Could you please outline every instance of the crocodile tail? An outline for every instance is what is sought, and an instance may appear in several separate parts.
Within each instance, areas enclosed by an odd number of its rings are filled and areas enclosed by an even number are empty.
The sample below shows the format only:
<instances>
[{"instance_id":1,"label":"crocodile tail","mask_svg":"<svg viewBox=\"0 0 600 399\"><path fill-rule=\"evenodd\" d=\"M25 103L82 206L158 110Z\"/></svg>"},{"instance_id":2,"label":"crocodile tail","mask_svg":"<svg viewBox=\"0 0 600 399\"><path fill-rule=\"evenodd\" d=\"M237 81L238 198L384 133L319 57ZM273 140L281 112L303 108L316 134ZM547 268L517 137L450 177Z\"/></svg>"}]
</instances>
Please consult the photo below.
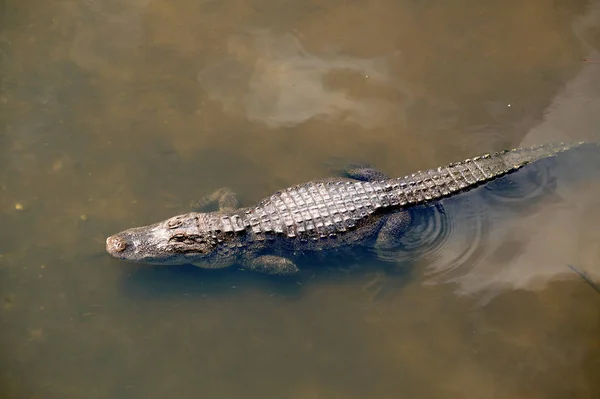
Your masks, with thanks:
<instances>
[{"instance_id":1,"label":"crocodile tail","mask_svg":"<svg viewBox=\"0 0 600 399\"><path fill-rule=\"evenodd\" d=\"M418 205L473 189L483 184L514 172L526 165L585 144L581 142L575 143L560 143L518 148L485 155L449 164L443 167L418 172L408 176L388 181L394 204L402 206Z\"/></svg>"},{"instance_id":2,"label":"crocodile tail","mask_svg":"<svg viewBox=\"0 0 600 399\"><path fill-rule=\"evenodd\" d=\"M557 154L580 146L586 144L585 142L578 142L574 143L557 143L518 148L508 151L499 152L497 156L501 157L507 166L512 166L517 169L530 163L553 156Z\"/></svg>"}]
</instances>

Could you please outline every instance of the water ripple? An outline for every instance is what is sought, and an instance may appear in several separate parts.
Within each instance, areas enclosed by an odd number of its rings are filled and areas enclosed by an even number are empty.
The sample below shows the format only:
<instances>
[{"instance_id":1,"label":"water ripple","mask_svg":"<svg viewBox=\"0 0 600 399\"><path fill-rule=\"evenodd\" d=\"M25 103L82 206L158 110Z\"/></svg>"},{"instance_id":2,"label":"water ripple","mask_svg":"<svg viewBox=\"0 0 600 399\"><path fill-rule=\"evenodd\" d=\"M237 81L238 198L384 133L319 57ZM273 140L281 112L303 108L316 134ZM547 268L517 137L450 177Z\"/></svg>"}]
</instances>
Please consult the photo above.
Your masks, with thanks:
<instances>
[{"instance_id":1,"label":"water ripple","mask_svg":"<svg viewBox=\"0 0 600 399\"><path fill-rule=\"evenodd\" d=\"M402 263L420 263L427 264L431 273L448 273L462 266L475 263L480 257L481 249L485 244L490 225L490 221L480 201L470 201L466 199L467 204L450 199L431 206L414 208L410 211L412 219L411 228L398 241L397 246L388 250L384 254L380 254L380 258L391 260Z\"/></svg>"}]
</instances>

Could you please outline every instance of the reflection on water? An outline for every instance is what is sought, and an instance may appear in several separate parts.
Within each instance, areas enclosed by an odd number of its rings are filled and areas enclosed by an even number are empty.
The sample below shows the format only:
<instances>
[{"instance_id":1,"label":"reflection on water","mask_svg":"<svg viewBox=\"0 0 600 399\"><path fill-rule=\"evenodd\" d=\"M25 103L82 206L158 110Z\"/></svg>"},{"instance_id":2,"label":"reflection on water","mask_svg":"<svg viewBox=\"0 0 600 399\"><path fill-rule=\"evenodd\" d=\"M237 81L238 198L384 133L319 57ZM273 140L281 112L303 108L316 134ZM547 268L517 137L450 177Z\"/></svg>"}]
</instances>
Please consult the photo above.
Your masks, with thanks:
<instances>
[{"instance_id":1,"label":"reflection on water","mask_svg":"<svg viewBox=\"0 0 600 399\"><path fill-rule=\"evenodd\" d=\"M589 237L591 225L599 222L595 211L596 201L591 199L599 192L597 184L590 185L590 179L595 179L590 174L600 170L599 154L597 146L591 145L560 156L551 161L547 160L527 167L518 173L491 183L471 197L471 205L467 211L461 199L451 199L446 207L446 214L453 212L456 224L460 225L459 238L470 237L462 231L472 225L481 224L484 218L488 227L484 229L485 237L477 236L470 240L472 251L477 253L476 259L452 259L455 237L450 234L449 241L442 248L444 257L427 263L432 282L455 283L462 294L485 294L487 299L504 292L509 288L539 290L545 288L550 281L563 278L572 279L578 277L567 269L567 264L575 259L595 269L594 278L600 277L591 260L597 258L598 254L594 239ZM462 215L466 212L472 212L475 208L477 212L475 219ZM589 186L582 193L582 186Z\"/></svg>"},{"instance_id":2,"label":"reflection on water","mask_svg":"<svg viewBox=\"0 0 600 399\"><path fill-rule=\"evenodd\" d=\"M104 252L105 236L128 227L149 223L189 210L189 202L226 185L233 188L246 206L283 187L333 173L349 162L369 162L395 177L503 148L554 141L598 141L600 77L599 65L581 63L581 58L600 59L598 35L600 4L595 1L414 2L410 1L298 2L151 0L67 0L59 2L7 2L0 15L0 314L0 395L6 397L109 398L215 397L356 398L597 398L600 392L600 329L599 296L569 265L600 281L598 150L579 150L527 168L516 174L430 208L414 210L414 228L389 255L403 261L398 268L360 259L318 266L309 260L298 278L279 279L245 273L234 268L214 272L191 267L153 268L116 262Z\"/></svg>"},{"instance_id":3,"label":"reflection on water","mask_svg":"<svg viewBox=\"0 0 600 399\"><path fill-rule=\"evenodd\" d=\"M333 54L322 58L309 54L292 34L286 33L280 36L267 32L253 32L245 34L233 35L228 41L228 58L216 64L207 66L198 75L198 81L209 97L221 101L227 110L234 111L241 106L251 121L262 121L269 127L293 126L315 117L341 118L367 128L381 125L386 116L403 113L397 105L382 98L352 95L342 88L336 88L333 72L339 72L343 83L345 73L354 85L364 82L369 86L388 92L398 86L394 81L384 59L373 60L356 58Z\"/></svg>"}]
</instances>

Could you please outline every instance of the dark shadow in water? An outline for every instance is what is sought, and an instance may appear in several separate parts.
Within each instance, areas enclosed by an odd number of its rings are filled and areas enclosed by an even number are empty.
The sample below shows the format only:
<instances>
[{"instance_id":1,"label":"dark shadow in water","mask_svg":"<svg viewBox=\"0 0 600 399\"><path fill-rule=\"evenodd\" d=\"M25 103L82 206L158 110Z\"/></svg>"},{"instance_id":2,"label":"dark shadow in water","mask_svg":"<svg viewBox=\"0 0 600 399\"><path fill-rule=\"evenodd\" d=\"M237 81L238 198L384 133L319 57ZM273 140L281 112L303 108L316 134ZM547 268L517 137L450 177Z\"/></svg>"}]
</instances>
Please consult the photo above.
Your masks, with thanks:
<instances>
[{"instance_id":1,"label":"dark shadow in water","mask_svg":"<svg viewBox=\"0 0 600 399\"><path fill-rule=\"evenodd\" d=\"M397 289L411 281L411 266L407 265L400 267L391 267L388 263L369 258L367 254L357 255L352 263L333 258L329 261L313 262L309 259L298 262L300 273L294 276L271 276L245 271L236 266L215 270L203 269L192 265L174 266L131 266L130 273L124 278L122 287L126 295L133 298L142 299L161 296L204 295L209 296L230 295L233 289L238 295L245 292L259 290L269 294L290 299L299 299L303 294L303 289L310 285L345 283L373 278L372 273L377 271L393 279L393 288ZM381 293L392 288L386 281L385 286L374 286L374 290Z\"/></svg>"},{"instance_id":2,"label":"dark shadow in water","mask_svg":"<svg viewBox=\"0 0 600 399\"><path fill-rule=\"evenodd\" d=\"M123 282L123 288L128 296L139 298L187 294L210 295L229 295L234 288L237 292L257 289L290 298L299 298L306 284L320 284L334 281L342 283L372 278L373 271L382 273L388 278L377 284L384 285L374 289L381 293L399 289L414 278L418 264L430 264L443 261L442 273L459 271L464 273L474 266L486 252L490 230L494 228L495 221L524 215L542 202L563 201L557 192L558 188L600 175L600 151L598 145L589 145L528 165L519 171L459 196L445 199L430 206L421 206L410 209L413 223L409 231L400 238L396 246L387 252L385 258L396 261L392 263L379 261L370 253L355 253L352 259L329 259L322 261L307 259L299 263L301 274L291 277L279 277L262 275L244 271L235 266L219 270L207 270L192 266L170 267L160 267L136 266L132 272ZM519 246L508 243L501 249L512 256L519 251Z\"/></svg>"},{"instance_id":3,"label":"dark shadow in water","mask_svg":"<svg viewBox=\"0 0 600 399\"><path fill-rule=\"evenodd\" d=\"M233 289L238 295L248 290L260 289L270 293L291 297L298 296L301 287L294 279L287 277L276 277L260 275L242 271L234 266L225 269L213 270L204 269L191 265L162 267L158 266L145 266L135 269L123 281L123 288L127 296L139 299L145 299L150 297L191 295L195 296L208 295L212 296L219 295L230 295Z\"/></svg>"}]
</instances>

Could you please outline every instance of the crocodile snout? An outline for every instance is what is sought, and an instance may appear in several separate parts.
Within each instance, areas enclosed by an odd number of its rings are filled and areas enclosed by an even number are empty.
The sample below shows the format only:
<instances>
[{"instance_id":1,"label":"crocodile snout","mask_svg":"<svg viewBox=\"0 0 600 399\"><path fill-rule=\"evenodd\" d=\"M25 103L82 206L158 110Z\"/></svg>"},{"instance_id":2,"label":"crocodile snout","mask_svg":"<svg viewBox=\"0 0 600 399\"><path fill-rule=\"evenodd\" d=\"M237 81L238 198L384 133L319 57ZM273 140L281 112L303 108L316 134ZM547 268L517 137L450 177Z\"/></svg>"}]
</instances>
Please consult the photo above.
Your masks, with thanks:
<instances>
[{"instance_id":1,"label":"crocodile snout","mask_svg":"<svg viewBox=\"0 0 600 399\"><path fill-rule=\"evenodd\" d=\"M117 235L107 237L106 244L106 248L107 252L114 256L119 256L119 254L123 252L128 247L128 243L126 239Z\"/></svg>"}]
</instances>

